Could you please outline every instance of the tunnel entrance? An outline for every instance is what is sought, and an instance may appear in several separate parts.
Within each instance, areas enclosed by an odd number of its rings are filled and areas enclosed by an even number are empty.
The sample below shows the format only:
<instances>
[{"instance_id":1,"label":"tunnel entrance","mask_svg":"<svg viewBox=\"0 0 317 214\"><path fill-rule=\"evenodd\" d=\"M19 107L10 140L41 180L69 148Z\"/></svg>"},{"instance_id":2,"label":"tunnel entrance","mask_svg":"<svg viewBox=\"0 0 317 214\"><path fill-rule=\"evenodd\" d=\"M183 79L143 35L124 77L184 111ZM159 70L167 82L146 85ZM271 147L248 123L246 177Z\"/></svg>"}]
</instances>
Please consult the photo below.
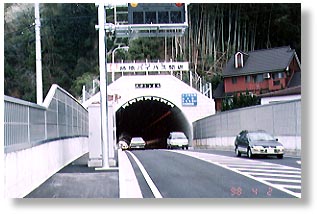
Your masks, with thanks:
<instances>
[{"instance_id":1,"label":"tunnel entrance","mask_svg":"<svg viewBox=\"0 0 317 214\"><path fill-rule=\"evenodd\" d=\"M130 142L131 137L142 137L146 142L147 148L155 149L166 148L166 140L170 132L175 131L179 131L184 132L186 136L190 139L191 135L190 129L190 125L181 110L177 106L163 98L150 96L143 96L131 100L124 104L117 110L116 114L117 140L124 140Z\"/></svg>"}]
</instances>

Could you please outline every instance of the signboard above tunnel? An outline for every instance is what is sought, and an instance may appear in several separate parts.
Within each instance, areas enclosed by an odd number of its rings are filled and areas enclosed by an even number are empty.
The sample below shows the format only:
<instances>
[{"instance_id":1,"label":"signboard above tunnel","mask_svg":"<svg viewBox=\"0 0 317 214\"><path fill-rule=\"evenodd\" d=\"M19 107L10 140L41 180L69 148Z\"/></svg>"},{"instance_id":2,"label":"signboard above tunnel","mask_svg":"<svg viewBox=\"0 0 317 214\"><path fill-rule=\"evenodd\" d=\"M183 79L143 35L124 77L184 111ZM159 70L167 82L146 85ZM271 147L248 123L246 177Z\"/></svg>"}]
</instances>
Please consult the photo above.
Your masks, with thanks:
<instances>
[{"instance_id":1,"label":"signboard above tunnel","mask_svg":"<svg viewBox=\"0 0 317 214\"><path fill-rule=\"evenodd\" d=\"M107 71L110 72L142 72L146 71L153 72L158 71L162 72L167 71L188 71L189 69L189 63L187 62L146 62L144 63L108 63L107 66Z\"/></svg>"}]
</instances>

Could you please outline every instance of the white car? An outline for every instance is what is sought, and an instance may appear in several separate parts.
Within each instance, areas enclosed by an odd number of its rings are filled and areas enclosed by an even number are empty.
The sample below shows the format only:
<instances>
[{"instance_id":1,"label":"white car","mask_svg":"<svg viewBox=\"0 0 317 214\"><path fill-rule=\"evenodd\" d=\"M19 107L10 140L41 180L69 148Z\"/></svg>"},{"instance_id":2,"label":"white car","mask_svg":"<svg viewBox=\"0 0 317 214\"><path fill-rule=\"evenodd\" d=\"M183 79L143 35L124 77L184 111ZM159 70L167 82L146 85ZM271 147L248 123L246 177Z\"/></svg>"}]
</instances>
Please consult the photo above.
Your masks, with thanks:
<instances>
[{"instance_id":1,"label":"white car","mask_svg":"<svg viewBox=\"0 0 317 214\"><path fill-rule=\"evenodd\" d=\"M188 151L188 148L189 142L187 138L183 132L171 132L168 138L167 139L167 147L168 149L177 148L182 148L182 149L186 148Z\"/></svg>"},{"instance_id":2,"label":"white car","mask_svg":"<svg viewBox=\"0 0 317 214\"><path fill-rule=\"evenodd\" d=\"M121 140L120 142L119 140L119 147L123 150L127 150L129 147L127 143L125 141Z\"/></svg>"},{"instance_id":3,"label":"white car","mask_svg":"<svg viewBox=\"0 0 317 214\"><path fill-rule=\"evenodd\" d=\"M146 144L142 137L133 137L131 140L129 147L131 149L145 149L145 146Z\"/></svg>"}]
</instances>

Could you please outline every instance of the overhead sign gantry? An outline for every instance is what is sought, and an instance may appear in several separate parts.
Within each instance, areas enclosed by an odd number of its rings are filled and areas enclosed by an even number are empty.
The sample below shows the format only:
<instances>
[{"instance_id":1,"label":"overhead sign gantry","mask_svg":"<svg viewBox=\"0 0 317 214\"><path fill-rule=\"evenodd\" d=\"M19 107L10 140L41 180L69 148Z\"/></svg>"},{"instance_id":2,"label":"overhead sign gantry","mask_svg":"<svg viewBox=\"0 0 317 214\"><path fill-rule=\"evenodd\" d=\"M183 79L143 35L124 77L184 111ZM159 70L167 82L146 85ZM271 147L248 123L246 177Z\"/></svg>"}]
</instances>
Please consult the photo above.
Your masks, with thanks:
<instances>
[{"instance_id":1,"label":"overhead sign gantry","mask_svg":"<svg viewBox=\"0 0 317 214\"><path fill-rule=\"evenodd\" d=\"M99 30L99 57L100 79L101 123L102 158L102 169L106 169L109 168L109 149L113 149L108 137L110 133L108 126L108 110L107 87L107 80L106 76L107 72L106 50L106 36L105 31L114 33L116 37L122 38L147 37L160 37L183 36L188 26L187 17L187 5L182 3L173 4L149 3L131 3L127 5L128 12L120 11L121 15L127 14L128 22L118 21L116 16L117 6L114 6L115 23L106 23L106 16L105 3L101 2L98 5L98 26L95 27Z\"/></svg>"},{"instance_id":2,"label":"overhead sign gantry","mask_svg":"<svg viewBox=\"0 0 317 214\"><path fill-rule=\"evenodd\" d=\"M115 36L119 38L128 37L132 38L137 37L162 37L183 36L188 26L187 15L187 4L183 3L129 3L127 6L127 16L124 17L128 19L127 21L120 20L116 17L114 25L111 25L110 28L115 34ZM125 13L121 10L119 13L114 15L119 16ZM116 5L114 10L117 11Z\"/></svg>"}]
</instances>

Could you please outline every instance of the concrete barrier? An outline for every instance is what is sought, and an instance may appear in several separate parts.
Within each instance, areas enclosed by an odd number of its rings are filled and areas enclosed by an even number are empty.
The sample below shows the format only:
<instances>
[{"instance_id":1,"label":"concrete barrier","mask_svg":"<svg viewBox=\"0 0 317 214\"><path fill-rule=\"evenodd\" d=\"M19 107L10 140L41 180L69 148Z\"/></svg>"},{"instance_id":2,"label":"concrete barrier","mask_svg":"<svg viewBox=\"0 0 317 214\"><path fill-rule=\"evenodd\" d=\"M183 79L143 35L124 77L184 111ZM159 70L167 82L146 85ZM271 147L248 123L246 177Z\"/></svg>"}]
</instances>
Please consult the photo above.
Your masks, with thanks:
<instances>
[{"instance_id":1,"label":"concrete barrier","mask_svg":"<svg viewBox=\"0 0 317 214\"><path fill-rule=\"evenodd\" d=\"M214 148L234 151L234 144L235 136L239 134L240 131L245 130L264 130L270 133L284 145L286 154L300 156L301 152L301 100L295 100L293 101L282 102L271 104L251 107L222 112L202 119L194 122L193 127L194 136L193 143L193 148Z\"/></svg>"},{"instance_id":2,"label":"concrete barrier","mask_svg":"<svg viewBox=\"0 0 317 214\"><path fill-rule=\"evenodd\" d=\"M27 195L54 174L64 167L84 154L88 152L88 137L79 137L77 138L70 138L49 142L33 147L26 149L13 152L5 153L4 156L4 198L21 198Z\"/></svg>"}]
</instances>

